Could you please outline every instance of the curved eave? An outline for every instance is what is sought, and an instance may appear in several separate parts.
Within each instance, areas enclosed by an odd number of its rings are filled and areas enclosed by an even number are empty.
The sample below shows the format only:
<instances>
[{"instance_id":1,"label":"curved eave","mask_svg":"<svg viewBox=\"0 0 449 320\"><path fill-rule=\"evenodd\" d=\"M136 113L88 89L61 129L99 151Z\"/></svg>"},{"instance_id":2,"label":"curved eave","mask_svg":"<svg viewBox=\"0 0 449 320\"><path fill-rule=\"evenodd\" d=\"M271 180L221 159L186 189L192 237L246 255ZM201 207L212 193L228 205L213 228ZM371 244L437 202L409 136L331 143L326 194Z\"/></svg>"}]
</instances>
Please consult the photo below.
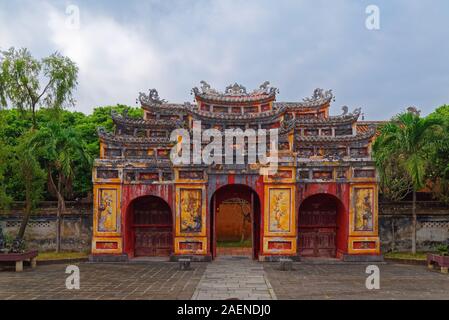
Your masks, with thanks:
<instances>
[{"instance_id":1,"label":"curved eave","mask_svg":"<svg viewBox=\"0 0 449 320\"><path fill-rule=\"evenodd\" d=\"M341 116L332 116L328 118L320 119L303 119L299 118L295 119L296 125L296 126L311 125L317 125L321 127L324 126L332 126L339 125L352 124L356 123L359 117L359 114L349 114L351 115Z\"/></svg>"},{"instance_id":2,"label":"curved eave","mask_svg":"<svg viewBox=\"0 0 449 320\"><path fill-rule=\"evenodd\" d=\"M340 143L353 142L357 142L365 140L371 140L375 134L375 130L372 129L364 133L358 134L354 136L298 136L294 139L299 142L310 143Z\"/></svg>"},{"instance_id":3,"label":"curved eave","mask_svg":"<svg viewBox=\"0 0 449 320\"><path fill-rule=\"evenodd\" d=\"M244 114L220 113L214 113L195 109L191 109L189 112L194 116L200 119L208 120L231 121L257 121L276 120L284 111L284 109L279 109L262 112L258 113Z\"/></svg>"},{"instance_id":4,"label":"curved eave","mask_svg":"<svg viewBox=\"0 0 449 320\"><path fill-rule=\"evenodd\" d=\"M124 126L139 127L148 129L149 128L154 128L155 126L159 127L168 128L172 128L182 126L183 122L182 121L168 120L148 120L140 119L124 118L121 116L116 115L112 115L112 119L114 123Z\"/></svg>"},{"instance_id":5,"label":"curved eave","mask_svg":"<svg viewBox=\"0 0 449 320\"><path fill-rule=\"evenodd\" d=\"M169 113L184 112L184 114L189 107L189 105L185 104L167 104L169 103L163 104L148 104L142 103L141 106L144 110L151 112L158 112Z\"/></svg>"},{"instance_id":6,"label":"curved eave","mask_svg":"<svg viewBox=\"0 0 449 320\"><path fill-rule=\"evenodd\" d=\"M324 109L329 108L331 99L333 98L329 98L325 99L320 99L315 101L293 102L275 102L275 106L278 107L284 107L289 111L301 111L299 112L315 111L318 109Z\"/></svg>"},{"instance_id":7,"label":"curved eave","mask_svg":"<svg viewBox=\"0 0 449 320\"><path fill-rule=\"evenodd\" d=\"M265 104L274 101L276 97L275 93L268 95L261 95L239 96L213 95L203 94L195 94L196 101L205 103L209 104L226 105L231 105L254 104Z\"/></svg>"},{"instance_id":8,"label":"curved eave","mask_svg":"<svg viewBox=\"0 0 449 320\"><path fill-rule=\"evenodd\" d=\"M120 144L129 145L127 144L150 145L154 145L175 144L167 138L142 138L130 136L115 135L110 133L108 133L101 129L99 129L98 134L100 141L105 143Z\"/></svg>"}]
</instances>

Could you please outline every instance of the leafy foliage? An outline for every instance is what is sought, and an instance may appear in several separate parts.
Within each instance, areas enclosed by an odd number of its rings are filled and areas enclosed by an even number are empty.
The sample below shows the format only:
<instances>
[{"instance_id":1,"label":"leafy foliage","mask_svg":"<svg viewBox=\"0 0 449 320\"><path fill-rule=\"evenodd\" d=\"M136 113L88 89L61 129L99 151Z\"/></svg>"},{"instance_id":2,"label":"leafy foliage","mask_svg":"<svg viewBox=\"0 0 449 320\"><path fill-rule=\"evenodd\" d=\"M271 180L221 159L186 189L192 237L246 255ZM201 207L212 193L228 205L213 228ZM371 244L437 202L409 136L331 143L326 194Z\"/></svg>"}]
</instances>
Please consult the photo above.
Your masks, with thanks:
<instances>
[{"instance_id":1,"label":"leafy foliage","mask_svg":"<svg viewBox=\"0 0 449 320\"><path fill-rule=\"evenodd\" d=\"M429 158L431 163L430 167L429 180L431 181L430 188L437 199L449 203L449 105L443 105L427 117L435 119L443 123L443 130L439 132L432 132L432 139L435 143L432 144L432 148L430 148L430 154Z\"/></svg>"},{"instance_id":2,"label":"leafy foliage","mask_svg":"<svg viewBox=\"0 0 449 320\"><path fill-rule=\"evenodd\" d=\"M8 162L10 154L10 149L6 144L2 136L0 136L0 207L8 207L12 199L7 193L6 186L6 179L5 175L7 171L8 167ZM4 119L0 113L0 131L5 125Z\"/></svg>"},{"instance_id":3,"label":"leafy foliage","mask_svg":"<svg viewBox=\"0 0 449 320\"><path fill-rule=\"evenodd\" d=\"M380 129L380 134L375 141L373 148L375 161L378 168L381 173L381 185L388 196L401 194L402 196L406 195L408 191L412 191L413 198L412 211L412 253L416 254L416 239L417 225L416 202L416 193L425 187L430 177L431 160L431 155L437 147L439 140L435 137L443 137L442 132L444 132L443 121L439 118L430 117L422 118L417 110L413 108L409 108L408 112L400 114L394 118Z\"/></svg>"},{"instance_id":4,"label":"leafy foliage","mask_svg":"<svg viewBox=\"0 0 449 320\"><path fill-rule=\"evenodd\" d=\"M0 207L5 207L11 200L18 201L25 201L24 184L17 166L18 146L23 143L23 135L30 135L30 131L38 132L42 130L48 132L51 123L58 122L60 127L65 128L76 136L83 146L83 155L88 159L96 159L99 155L99 141L97 133L97 127L104 127L110 131L114 130L113 123L111 119L111 112L123 113L126 108L130 117L141 118L143 114L141 108L134 108L122 105L108 106L95 108L92 114L86 115L80 112L74 112L62 110L55 113L53 109L41 108L36 113L36 119L39 129L32 131L32 123L28 120L23 118L20 111L15 109L8 109L0 110L0 197L4 194L4 202ZM73 163L71 178L65 192L67 199L83 198L89 195L92 190L91 163L77 158ZM51 156L44 150L50 146L45 145L41 148L36 146L34 156L40 159L39 167L45 171L44 162ZM49 187L45 188L47 181L47 175L43 182L39 181L44 189L41 195L41 199L56 200L55 194ZM5 189L2 194L1 189Z\"/></svg>"},{"instance_id":5,"label":"leafy foliage","mask_svg":"<svg viewBox=\"0 0 449 320\"><path fill-rule=\"evenodd\" d=\"M429 160L430 154L436 141L431 138L442 130L442 120L434 118L422 118L418 114L411 112L406 112L397 116L380 128L380 135L377 137L373 146L373 154L380 173L381 181L381 186L385 195L393 200L399 200L412 191L418 191L424 187L428 179Z\"/></svg>"},{"instance_id":6,"label":"leafy foliage","mask_svg":"<svg viewBox=\"0 0 449 320\"><path fill-rule=\"evenodd\" d=\"M9 101L10 107L17 109L24 115L31 115L33 127L37 127L36 112L39 107L44 107L54 109L62 109L67 106L74 106L73 93L77 85L77 80L78 68L74 62L56 52L49 56L40 60L35 59L28 50L24 48L20 49L10 48L9 50L0 52L0 105L6 107Z\"/></svg>"}]
</instances>

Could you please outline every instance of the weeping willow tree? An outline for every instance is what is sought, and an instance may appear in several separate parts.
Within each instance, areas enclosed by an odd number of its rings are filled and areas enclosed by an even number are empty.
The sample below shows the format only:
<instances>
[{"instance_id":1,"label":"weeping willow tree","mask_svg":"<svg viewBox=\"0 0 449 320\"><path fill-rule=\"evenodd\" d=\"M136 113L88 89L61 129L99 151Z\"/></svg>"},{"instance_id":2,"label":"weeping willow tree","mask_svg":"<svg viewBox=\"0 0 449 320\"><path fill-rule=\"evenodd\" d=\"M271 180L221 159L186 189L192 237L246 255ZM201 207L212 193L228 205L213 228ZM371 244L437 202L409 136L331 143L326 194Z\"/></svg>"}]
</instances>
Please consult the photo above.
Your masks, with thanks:
<instances>
[{"instance_id":1,"label":"weeping willow tree","mask_svg":"<svg viewBox=\"0 0 449 320\"><path fill-rule=\"evenodd\" d=\"M31 116L31 120L34 128L37 128L36 112L39 107L58 109L74 105L73 93L77 85L78 68L75 63L68 58L63 56L57 52L40 60L33 57L29 51L25 48L20 49L10 48L9 50L0 52L0 105L4 107L11 107L19 110L26 116Z\"/></svg>"}]
</instances>

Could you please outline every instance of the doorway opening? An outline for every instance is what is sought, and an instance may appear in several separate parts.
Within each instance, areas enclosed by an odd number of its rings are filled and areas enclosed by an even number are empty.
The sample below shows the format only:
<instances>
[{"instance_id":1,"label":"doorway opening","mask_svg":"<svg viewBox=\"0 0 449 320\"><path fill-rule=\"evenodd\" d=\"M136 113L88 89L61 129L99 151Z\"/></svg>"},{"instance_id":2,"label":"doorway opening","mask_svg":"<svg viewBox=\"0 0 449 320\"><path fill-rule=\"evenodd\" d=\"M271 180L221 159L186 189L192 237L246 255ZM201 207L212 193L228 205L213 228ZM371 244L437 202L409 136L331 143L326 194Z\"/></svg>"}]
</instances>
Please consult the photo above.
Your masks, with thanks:
<instances>
[{"instance_id":1,"label":"doorway opening","mask_svg":"<svg viewBox=\"0 0 449 320\"><path fill-rule=\"evenodd\" d=\"M227 185L217 190L212 197L210 209L211 207L211 245L213 257L226 255L237 256L246 256L254 259L258 259L260 246L260 202L257 193L252 189L245 185Z\"/></svg>"},{"instance_id":2,"label":"doorway opening","mask_svg":"<svg viewBox=\"0 0 449 320\"><path fill-rule=\"evenodd\" d=\"M338 238L340 232L338 222L344 209L339 199L334 196L326 194L318 194L309 197L304 200L299 209L299 242L298 246L300 255L304 257L330 257L334 258L337 256Z\"/></svg>"},{"instance_id":3,"label":"doorway opening","mask_svg":"<svg viewBox=\"0 0 449 320\"><path fill-rule=\"evenodd\" d=\"M135 199L130 205L129 211L130 223L130 238L132 251L135 257L162 257L169 256L173 251L173 230L172 213L168 204L161 198L154 196L145 196Z\"/></svg>"}]
</instances>

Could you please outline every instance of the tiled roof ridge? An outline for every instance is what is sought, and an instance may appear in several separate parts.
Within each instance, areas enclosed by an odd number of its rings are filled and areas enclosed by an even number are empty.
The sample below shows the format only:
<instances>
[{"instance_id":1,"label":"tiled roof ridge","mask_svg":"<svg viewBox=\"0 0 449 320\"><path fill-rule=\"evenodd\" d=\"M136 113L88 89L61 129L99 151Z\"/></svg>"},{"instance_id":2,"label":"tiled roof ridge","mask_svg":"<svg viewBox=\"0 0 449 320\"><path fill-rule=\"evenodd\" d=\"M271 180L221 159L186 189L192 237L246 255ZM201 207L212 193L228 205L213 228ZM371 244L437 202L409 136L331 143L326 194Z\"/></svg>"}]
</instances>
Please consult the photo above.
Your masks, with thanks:
<instances>
[{"instance_id":1,"label":"tiled roof ridge","mask_svg":"<svg viewBox=\"0 0 449 320\"><path fill-rule=\"evenodd\" d=\"M154 126L175 127L179 127L183 126L184 122L180 120L163 119L146 119L140 118L138 119L134 118L130 118L125 115L125 116L121 115L116 112L111 113L111 115L113 122L115 123L119 123L125 125L126 125L148 126L149 127Z\"/></svg>"},{"instance_id":2,"label":"tiled roof ridge","mask_svg":"<svg viewBox=\"0 0 449 320\"><path fill-rule=\"evenodd\" d=\"M247 92L247 89L243 85L236 83L229 85L223 93L213 88L205 81L201 81L200 84L201 84L200 88L196 87L192 88L192 93L195 97L199 97L200 99L220 102L251 102L269 99L275 99L276 95L279 91L276 87L270 87L270 82L266 81L260 85L258 89L256 89L251 92Z\"/></svg>"},{"instance_id":3,"label":"tiled roof ridge","mask_svg":"<svg viewBox=\"0 0 449 320\"><path fill-rule=\"evenodd\" d=\"M119 142L142 143L169 143L171 142L169 138L163 137L139 137L124 135L116 135L112 133L107 132L104 127L99 127L97 131L99 137L105 140L115 142Z\"/></svg>"},{"instance_id":4,"label":"tiled roof ridge","mask_svg":"<svg viewBox=\"0 0 449 320\"><path fill-rule=\"evenodd\" d=\"M281 115L285 110L284 108L274 109L272 110L255 113L238 114L234 113L216 113L208 111L204 111L194 107L192 107L187 111L202 118L230 120L244 120L249 119L247 120L261 119L273 117Z\"/></svg>"}]
</instances>

